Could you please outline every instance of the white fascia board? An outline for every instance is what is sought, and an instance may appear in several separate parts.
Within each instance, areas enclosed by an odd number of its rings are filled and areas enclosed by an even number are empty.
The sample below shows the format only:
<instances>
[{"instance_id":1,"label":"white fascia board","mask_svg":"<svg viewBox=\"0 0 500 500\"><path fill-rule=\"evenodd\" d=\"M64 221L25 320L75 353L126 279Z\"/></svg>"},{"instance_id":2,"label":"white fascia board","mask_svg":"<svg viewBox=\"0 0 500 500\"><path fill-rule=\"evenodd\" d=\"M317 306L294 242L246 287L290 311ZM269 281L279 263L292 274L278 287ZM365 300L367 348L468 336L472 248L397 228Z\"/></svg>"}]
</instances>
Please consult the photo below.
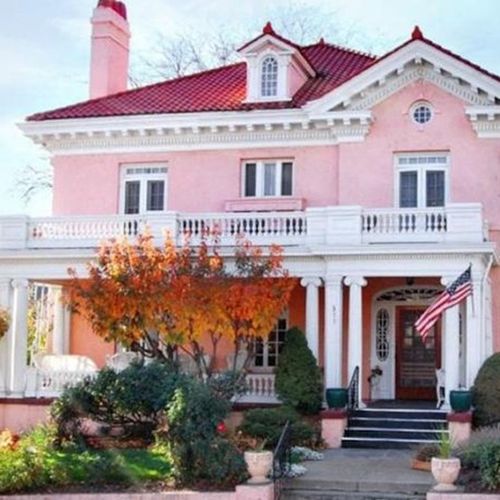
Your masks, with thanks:
<instances>
[{"instance_id":1,"label":"white fascia board","mask_svg":"<svg viewBox=\"0 0 500 500\"><path fill-rule=\"evenodd\" d=\"M326 111L347 100L376 82L384 79L388 74L401 68L406 64L416 59L424 59L437 67L445 70L494 96L500 97L500 82L484 74L465 63L419 40L415 40L379 62L376 62L370 67L321 98L306 104L303 109L312 112Z\"/></svg>"},{"instance_id":2,"label":"white fascia board","mask_svg":"<svg viewBox=\"0 0 500 500\"><path fill-rule=\"evenodd\" d=\"M301 109L293 109L287 110L280 109L276 110L265 110L209 112L189 113L181 114L174 113L104 117L31 121L20 122L18 126L27 136L46 134L58 134L100 132L142 129L207 127L218 126L257 125L261 124L291 122L300 122L308 119L307 114Z\"/></svg>"},{"instance_id":3,"label":"white fascia board","mask_svg":"<svg viewBox=\"0 0 500 500\"><path fill-rule=\"evenodd\" d=\"M487 106L467 106L465 109L466 114L469 116L487 115L488 116L496 116L500 115L500 105L491 105Z\"/></svg>"}]
</instances>

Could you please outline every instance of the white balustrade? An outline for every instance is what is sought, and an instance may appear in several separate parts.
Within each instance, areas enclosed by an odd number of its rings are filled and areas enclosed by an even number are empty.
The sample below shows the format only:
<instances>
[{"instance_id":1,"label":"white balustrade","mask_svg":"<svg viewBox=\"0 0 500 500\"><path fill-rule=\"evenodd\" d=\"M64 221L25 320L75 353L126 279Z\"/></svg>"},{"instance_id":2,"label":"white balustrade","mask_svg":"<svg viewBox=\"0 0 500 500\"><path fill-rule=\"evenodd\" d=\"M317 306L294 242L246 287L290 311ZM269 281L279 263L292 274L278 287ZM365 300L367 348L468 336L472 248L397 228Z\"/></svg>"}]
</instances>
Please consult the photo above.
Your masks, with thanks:
<instances>
[{"instance_id":1,"label":"white balustrade","mask_svg":"<svg viewBox=\"0 0 500 500\"><path fill-rule=\"evenodd\" d=\"M186 238L193 244L199 243L202 238L211 235L215 235L220 239L221 245L234 244L236 238L242 236L255 243L270 244L274 243L283 244L300 243L307 234L307 225L306 214L302 212L277 212L273 213L247 213L237 214L233 213L180 215L178 218L177 235L180 239Z\"/></svg>"},{"instance_id":2,"label":"white balustrade","mask_svg":"<svg viewBox=\"0 0 500 500\"><path fill-rule=\"evenodd\" d=\"M63 370L50 370L31 368L28 374L26 397L48 398L59 397L65 388L73 386L82 381L89 378L94 378L98 372Z\"/></svg>"},{"instance_id":3,"label":"white balustrade","mask_svg":"<svg viewBox=\"0 0 500 500\"><path fill-rule=\"evenodd\" d=\"M158 239L167 231L180 244L187 240L193 245L198 245L203 237L216 235L223 246L233 245L238 237L243 237L255 244L265 245L276 244L284 246L302 245L314 248L326 245L331 247L359 245L377 243L401 243L422 242L431 243L450 242L457 243L484 242L486 237L481 205L477 203L450 204L445 207L426 208L422 209L413 208L364 209L358 206L311 207L303 211L182 214L171 212L160 214L134 215L70 216L31 219L27 217L0 217L0 249L29 248L95 248L104 240L127 235L132 240L138 235L148 230Z\"/></svg>"},{"instance_id":4,"label":"white balustrade","mask_svg":"<svg viewBox=\"0 0 500 500\"><path fill-rule=\"evenodd\" d=\"M258 373L248 373L245 378L247 389L246 393L238 399L238 402L243 403L278 403L279 401L276 395L275 388L275 375L271 373L270 374Z\"/></svg>"},{"instance_id":5,"label":"white balustrade","mask_svg":"<svg viewBox=\"0 0 500 500\"><path fill-rule=\"evenodd\" d=\"M396 241L402 242L411 241L434 242L443 240L443 234L447 232L448 220L446 210L443 206L438 208L422 209L393 209L363 210L362 215L362 224L361 229L363 242Z\"/></svg>"}]
</instances>

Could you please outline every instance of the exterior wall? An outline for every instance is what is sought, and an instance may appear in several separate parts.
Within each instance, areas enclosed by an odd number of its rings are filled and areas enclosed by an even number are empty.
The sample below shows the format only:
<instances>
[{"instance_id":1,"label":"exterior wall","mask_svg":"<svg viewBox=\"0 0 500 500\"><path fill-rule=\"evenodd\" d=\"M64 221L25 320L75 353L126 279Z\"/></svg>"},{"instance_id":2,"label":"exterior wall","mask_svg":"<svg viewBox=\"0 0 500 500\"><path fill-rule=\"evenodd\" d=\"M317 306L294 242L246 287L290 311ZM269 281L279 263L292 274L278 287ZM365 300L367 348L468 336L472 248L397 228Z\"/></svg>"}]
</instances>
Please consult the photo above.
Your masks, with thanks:
<instances>
[{"instance_id":1,"label":"exterior wall","mask_svg":"<svg viewBox=\"0 0 500 500\"><path fill-rule=\"evenodd\" d=\"M115 351L115 347L113 343L107 343L99 337L93 332L91 327L83 317L77 314L72 314L70 328L70 354L76 354L90 357L101 369L106 363L106 355L112 355Z\"/></svg>"},{"instance_id":2,"label":"exterior wall","mask_svg":"<svg viewBox=\"0 0 500 500\"><path fill-rule=\"evenodd\" d=\"M450 173L450 202L482 202L486 218L494 228L499 229L500 221L500 198L492 192L492 187L498 184L498 174L500 167L500 140L478 139L464 111L464 103L432 84L419 82L408 86L373 108L374 122L368 135L363 143L347 143L339 145L339 205L361 205L367 207L395 207L394 190L394 171L393 154L397 152L449 151L451 160ZM430 101L435 112L432 120L424 126L416 125L408 114L412 103L422 99Z\"/></svg>"},{"instance_id":3,"label":"exterior wall","mask_svg":"<svg viewBox=\"0 0 500 500\"><path fill-rule=\"evenodd\" d=\"M337 163L336 146L328 147L283 148L180 152L149 154L125 154L62 156L54 157L54 182L53 215L93 215L118 213L119 203L120 164L140 162L159 162L168 164L168 186L167 209L186 212L224 212L224 201L241 197L241 162L247 159L290 158L294 159L294 185L293 198L304 198L307 206L324 206L337 204Z\"/></svg>"}]
</instances>

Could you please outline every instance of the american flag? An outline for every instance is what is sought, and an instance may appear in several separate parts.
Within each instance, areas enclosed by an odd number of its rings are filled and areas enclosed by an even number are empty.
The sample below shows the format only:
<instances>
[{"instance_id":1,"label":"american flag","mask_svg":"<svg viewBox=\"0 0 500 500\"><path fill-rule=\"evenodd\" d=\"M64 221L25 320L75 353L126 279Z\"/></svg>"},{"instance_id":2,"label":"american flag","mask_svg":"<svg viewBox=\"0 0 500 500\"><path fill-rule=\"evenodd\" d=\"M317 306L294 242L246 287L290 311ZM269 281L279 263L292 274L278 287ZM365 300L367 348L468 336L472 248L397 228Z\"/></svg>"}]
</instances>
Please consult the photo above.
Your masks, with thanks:
<instances>
[{"instance_id":1,"label":"american flag","mask_svg":"<svg viewBox=\"0 0 500 500\"><path fill-rule=\"evenodd\" d=\"M457 279L450 284L428 308L424 312L418 319L414 325L418 334L425 340L426 336L438 320L440 316L445 310L458 304L468 296L472 294L471 269L470 265Z\"/></svg>"}]
</instances>

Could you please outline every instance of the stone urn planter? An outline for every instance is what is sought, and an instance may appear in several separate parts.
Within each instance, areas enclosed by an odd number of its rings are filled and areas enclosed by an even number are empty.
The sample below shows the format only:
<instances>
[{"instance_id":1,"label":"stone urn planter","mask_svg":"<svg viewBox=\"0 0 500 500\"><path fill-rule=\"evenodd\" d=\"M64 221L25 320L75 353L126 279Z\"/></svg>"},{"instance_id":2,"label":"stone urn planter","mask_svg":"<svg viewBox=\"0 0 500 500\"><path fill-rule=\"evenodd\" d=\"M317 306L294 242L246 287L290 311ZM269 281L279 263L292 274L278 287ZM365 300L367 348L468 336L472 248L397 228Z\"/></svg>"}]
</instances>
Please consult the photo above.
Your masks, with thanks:
<instances>
[{"instance_id":1,"label":"stone urn planter","mask_svg":"<svg viewBox=\"0 0 500 500\"><path fill-rule=\"evenodd\" d=\"M247 482L251 484L261 484L269 482L268 476L271 471L273 463L273 453L270 451L244 451L244 457L248 471L251 477Z\"/></svg>"},{"instance_id":2,"label":"stone urn planter","mask_svg":"<svg viewBox=\"0 0 500 500\"><path fill-rule=\"evenodd\" d=\"M455 491L457 487L453 484L457 479L460 471L461 465L459 458L443 458L433 457L431 460L431 471L435 480L436 480L437 484L433 489L436 491Z\"/></svg>"}]
</instances>

